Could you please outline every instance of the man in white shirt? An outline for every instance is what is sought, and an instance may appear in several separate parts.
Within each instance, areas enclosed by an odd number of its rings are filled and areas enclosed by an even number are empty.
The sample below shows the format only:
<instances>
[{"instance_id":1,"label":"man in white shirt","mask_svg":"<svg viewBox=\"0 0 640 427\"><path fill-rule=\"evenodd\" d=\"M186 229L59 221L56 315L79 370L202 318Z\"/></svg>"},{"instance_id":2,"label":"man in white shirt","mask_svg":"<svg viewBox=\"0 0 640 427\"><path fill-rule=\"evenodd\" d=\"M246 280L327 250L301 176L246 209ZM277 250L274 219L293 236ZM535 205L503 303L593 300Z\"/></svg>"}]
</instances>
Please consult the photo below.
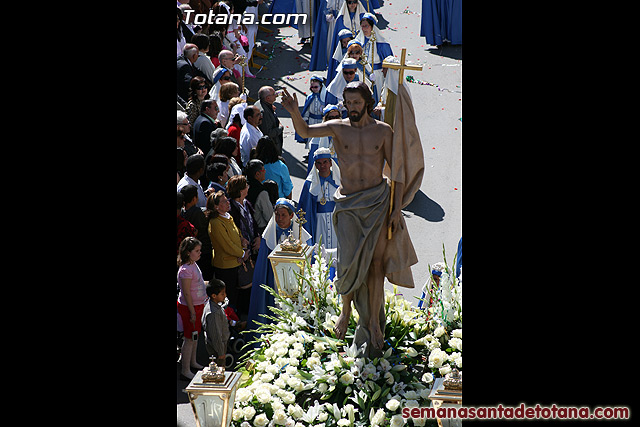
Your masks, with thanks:
<instances>
[{"instance_id":1,"label":"man in white shirt","mask_svg":"<svg viewBox=\"0 0 640 427\"><path fill-rule=\"evenodd\" d=\"M242 129L240 135L240 144L241 158L243 165L246 165L250 159L250 155L251 149L257 146L258 141L263 135L262 131L258 128L262 121L262 113L256 106L248 105L243 112L246 124Z\"/></svg>"},{"instance_id":2,"label":"man in white shirt","mask_svg":"<svg viewBox=\"0 0 640 427\"><path fill-rule=\"evenodd\" d=\"M204 157L199 154L195 154L188 157L186 167L186 172L182 179L177 183L177 191L180 191L181 188L187 185L193 185L196 187L198 194L198 199L196 206L204 208L206 205L206 198L202 188L198 181L201 176L204 175L205 165Z\"/></svg>"}]
</instances>

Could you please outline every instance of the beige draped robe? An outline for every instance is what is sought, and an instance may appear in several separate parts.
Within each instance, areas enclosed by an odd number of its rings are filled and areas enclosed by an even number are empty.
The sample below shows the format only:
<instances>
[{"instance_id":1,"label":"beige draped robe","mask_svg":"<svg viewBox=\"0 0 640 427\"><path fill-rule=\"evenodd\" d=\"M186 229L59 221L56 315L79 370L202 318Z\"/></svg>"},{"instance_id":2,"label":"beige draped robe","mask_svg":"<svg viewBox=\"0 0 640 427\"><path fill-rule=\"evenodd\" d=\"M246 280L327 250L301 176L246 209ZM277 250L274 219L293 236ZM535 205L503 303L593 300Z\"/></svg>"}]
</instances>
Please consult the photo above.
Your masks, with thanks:
<instances>
[{"instance_id":1,"label":"beige draped robe","mask_svg":"<svg viewBox=\"0 0 640 427\"><path fill-rule=\"evenodd\" d=\"M334 196L335 203L334 220L338 241L338 247L336 288L340 294L353 294L354 305L359 315L359 321L355 335L356 346L371 342L368 326L369 317L376 314L370 312L366 282L368 271L380 232L387 232L383 228L385 218L389 216L390 193L390 183L386 178L379 186L348 195L343 195L338 188ZM392 154L389 176L393 180L404 184L402 199L402 208L406 207L413 199L420 186L424 172L424 160L421 142L415 121L415 115L409 94L403 84L399 85L396 101ZM404 219L403 217L387 244L384 256L384 267L385 275L390 282L397 285L410 288L415 287L410 266L418 262ZM384 333L386 323L383 303L378 315L381 329ZM370 347L365 350L365 356L370 356Z\"/></svg>"}]
</instances>

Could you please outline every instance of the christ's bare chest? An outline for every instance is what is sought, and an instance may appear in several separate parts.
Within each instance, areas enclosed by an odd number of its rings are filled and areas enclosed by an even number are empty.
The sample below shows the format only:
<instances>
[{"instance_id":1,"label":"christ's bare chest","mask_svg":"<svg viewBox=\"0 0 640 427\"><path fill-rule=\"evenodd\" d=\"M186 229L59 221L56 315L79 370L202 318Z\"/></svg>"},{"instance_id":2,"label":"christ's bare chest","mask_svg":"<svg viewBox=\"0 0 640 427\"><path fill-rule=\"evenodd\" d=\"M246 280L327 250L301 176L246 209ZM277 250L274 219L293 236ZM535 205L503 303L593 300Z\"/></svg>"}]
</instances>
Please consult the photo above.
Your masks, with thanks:
<instances>
[{"instance_id":1,"label":"christ's bare chest","mask_svg":"<svg viewBox=\"0 0 640 427\"><path fill-rule=\"evenodd\" d=\"M383 149L384 139L383 135L375 131L376 126L372 126L365 129L361 129L349 127L344 127L334 140L334 146L338 152L338 156L349 157L357 156L374 157L383 156Z\"/></svg>"}]
</instances>

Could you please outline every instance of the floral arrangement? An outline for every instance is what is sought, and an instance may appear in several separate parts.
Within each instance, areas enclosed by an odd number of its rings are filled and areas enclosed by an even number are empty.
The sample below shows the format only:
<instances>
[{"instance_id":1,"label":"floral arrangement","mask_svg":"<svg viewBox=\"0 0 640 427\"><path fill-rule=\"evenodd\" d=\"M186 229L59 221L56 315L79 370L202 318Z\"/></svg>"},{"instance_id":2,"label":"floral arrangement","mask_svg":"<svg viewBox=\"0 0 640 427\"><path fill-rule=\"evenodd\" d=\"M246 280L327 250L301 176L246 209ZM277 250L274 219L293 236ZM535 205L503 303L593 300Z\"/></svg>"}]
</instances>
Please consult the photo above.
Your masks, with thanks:
<instances>
[{"instance_id":1,"label":"floral arrangement","mask_svg":"<svg viewBox=\"0 0 640 427\"><path fill-rule=\"evenodd\" d=\"M262 323L256 331L261 334L256 341L260 346L248 352L243 359L248 362L239 370L243 375L236 394L232 425L238 427L286 426L291 427L346 427L420 425L435 425L436 420L402 418L401 411L403 407L429 406L428 396L434 378L446 375L454 364L460 371L462 367L461 282L451 274L441 276L440 285L430 290L425 311L414 307L400 295L395 287L393 293L385 289L385 309L387 316L385 331L386 343L383 356L375 359L360 357L361 349L357 349L352 339L359 315L353 310L345 340L337 340L333 329L341 309L341 298L328 276L329 266L319 250L314 262L312 266L308 258L304 273L299 276L299 292L295 298L283 298L266 285L262 287L274 295L276 306L271 308L273 315L263 315L274 323Z\"/></svg>"}]
</instances>

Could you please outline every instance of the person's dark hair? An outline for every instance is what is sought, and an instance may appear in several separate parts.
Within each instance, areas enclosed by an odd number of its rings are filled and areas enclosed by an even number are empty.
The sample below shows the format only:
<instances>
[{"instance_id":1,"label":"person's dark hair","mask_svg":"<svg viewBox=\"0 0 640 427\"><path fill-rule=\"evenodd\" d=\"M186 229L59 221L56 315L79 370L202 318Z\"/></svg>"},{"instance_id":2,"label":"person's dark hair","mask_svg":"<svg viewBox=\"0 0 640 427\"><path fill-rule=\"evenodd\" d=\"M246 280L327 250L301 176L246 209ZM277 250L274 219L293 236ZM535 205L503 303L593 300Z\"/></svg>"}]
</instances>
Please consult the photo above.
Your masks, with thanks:
<instances>
[{"instance_id":1,"label":"person's dark hair","mask_svg":"<svg viewBox=\"0 0 640 427\"><path fill-rule=\"evenodd\" d=\"M248 163L244 172L248 182L249 186L249 190L246 197L249 202L253 205L255 205L258 196L262 191L266 191L264 187L260 181L256 179L255 175L259 171L264 167L264 163L258 159L251 159Z\"/></svg>"},{"instance_id":2,"label":"person's dark hair","mask_svg":"<svg viewBox=\"0 0 640 427\"><path fill-rule=\"evenodd\" d=\"M220 51L224 49L222 42L222 38L219 31L215 31L210 34L209 38L210 44L210 48L207 54L210 58L217 58Z\"/></svg>"},{"instance_id":3,"label":"person's dark hair","mask_svg":"<svg viewBox=\"0 0 640 427\"><path fill-rule=\"evenodd\" d=\"M198 154L193 154L187 158L186 173L190 176L195 175L199 170L204 168L205 164L203 155Z\"/></svg>"},{"instance_id":4,"label":"person's dark hair","mask_svg":"<svg viewBox=\"0 0 640 427\"><path fill-rule=\"evenodd\" d=\"M272 205L275 205L276 202L279 197L279 192L278 185L275 181L271 180L265 180L262 184L267 191Z\"/></svg>"},{"instance_id":5,"label":"person's dark hair","mask_svg":"<svg viewBox=\"0 0 640 427\"><path fill-rule=\"evenodd\" d=\"M226 166L229 166L229 158L219 153L217 153L212 155L210 159L210 163L222 163Z\"/></svg>"},{"instance_id":6,"label":"person's dark hair","mask_svg":"<svg viewBox=\"0 0 640 427\"><path fill-rule=\"evenodd\" d=\"M192 202L193 198L198 196L197 188L193 185L192 184L188 184L180 189L180 193L182 193L183 194L185 203Z\"/></svg>"},{"instance_id":7,"label":"person's dark hair","mask_svg":"<svg viewBox=\"0 0 640 427\"><path fill-rule=\"evenodd\" d=\"M195 249L195 247L199 245L201 246L201 242L197 238L190 236L183 239L179 246L179 254L177 260L178 266L182 265L189 262L189 252Z\"/></svg>"},{"instance_id":8,"label":"person's dark hair","mask_svg":"<svg viewBox=\"0 0 640 427\"><path fill-rule=\"evenodd\" d=\"M215 19L211 25L210 23L209 30L212 32L218 32L222 35L226 35L229 25L230 20L219 20ZM217 16L220 15L227 15L226 9L222 6L221 2L215 2L210 10Z\"/></svg>"},{"instance_id":9,"label":"person's dark hair","mask_svg":"<svg viewBox=\"0 0 640 427\"><path fill-rule=\"evenodd\" d=\"M201 114L203 112L210 107L215 100L211 99L204 99L201 104L200 110Z\"/></svg>"},{"instance_id":10,"label":"person's dark hair","mask_svg":"<svg viewBox=\"0 0 640 427\"><path fill-rule=\"evenodd\" d=\"M235 138L227 136L226 137L222 137L218 139L217 145L215 149L215 153L224 155L230 158L232 157L232 154L235 150L237 146L237 142Z\"/></svg>"},{"instance_id":11,"label":"person's dark hair","mask_svg":"<svg viewBox=\"0 0 640 427\"><path fill-rule=\"evenodd\" d=\"M226 185L227 193L229 199L234 199L239 198L241 194L241 190L247 187L247 178L243 175L233 175L229 180Z\"/></svg>"},{"instance_id":12,"label":"person's dark hair","mask_svg":"<svg viewBox=\"0 0 640 427\"><path fill-rule=\"evenodd\" d=\"M250 105L244 109L243 115L245 119L245 120L250 117L253 117L254 113L256 113L259 111L258 107L257 107Z\"/></svg>"},{"instance_id":13,"label":"person's dark hair","mask_svg":"<svg viewBox=\"0 0 640 427\"><path fill-rule=\"evenodd\" d=\"M365 102L368 114L371 114L375 106L375 102L370 90L364 82L360 81L352 81L346 85L343 91L343 99L346 99L345 94L348 93L357 93L361 95Z\"/></svg>"},{"instance_id":14,"label":"person's dark hair","mask_svg":"<svg viewBox=\"0 0 640 427\"><path fill-rule=\"evenodd\" d=\"M264 167L264 163L261 160L257 159L253 159L248 162L248 163L246 167L245 174L249 180L254 180L255 178L255 174L259 171Z\"/></svg>"},{"instance_id":15,"label":"person's dark hair","mask_svg":"<svg viewBox=\"0 0 640 427\"><path fill-rule=\"evenodd\" d=\"M184 205L184 198L183 194L179 191L177 193L177 210L181 210Z\"/></svg>"},{"instance_id":16,"label":"person's dark hair","mask_svg":"<svg viewBox=\"0 0 640 427\"><path fill-rule=\"evenodd\" d=\"M219 214L216 208L220 203L221 197L225 196L226 197L225 193L221 190L220 190L215 193L211 193L207 198L206 204L206 208L204 212L205 216L208 221L215 219Z\"/></svg>"},{"instance_id":17,"label":"person's dark hair","mask_svg":"<svg viewBox=\"0 0 640 427\"><path fill-rule=\"evenodd\" d=\"M196 100L197 98L197 88L201 85L205 85L206 87L206 82L204 78L200 76L194 76L191 80L189 84L189 91L188 95L189 99ZM209 99L209 93L207 92L205 99Z\"/></svg>"},{"instance_id":18,"label":"person's dark hair","mask_svg":"<svg viewBox=\"0 0 640 427\"><path fill-rule=\"evenodd\" d=\"M213 278L209 281L207 286L206 287L206 292L207 296L211 298L212 294L219 294L222 290L226 288L226 285L222 280Z\"/></svg>"},{"instance_id":19,"label":"person's dark hair","mask_svg":"<svg viewBox=\"0 0 640 427\"><path fill-rule=\"evenodd\" d=\"M208 48L210 43L209 36L205 34L201 33L197 33L193 35L191 39L191 43L195 44L198 48L200 50L206 49Z\"/></svg>"},{"instance_id":20,"label":"person's dark hair","mask_svg":"<svg viewBox=\"0 0 640 427\"><path fill-rule=\"evenodd\" d=\"M241 128L242 126L242 121L240 115L241 114L235 114L232 119L231 123L236 125L236 127Z\"/></svg>"},{"instance_id":21,"label":"person's dark hair","mask_svg":"<svg viewBox=\"0 0 640 427\"><path fill-rule=\"evenodd\" d=\"M211 164L207 167L206 174L208 178L212 181L220 184L220 178L224 173L228 166L223 163L216 162Z\"/></svg>"},{"instance_id":22,"label":"person's dark hair","mask_svg":"<svg viewBox=\"0 0 640 427\"><path fill-rule=\"evenodd\" d=\"M265 164L276 163L279 159L278 153L274 141L267 135L263 135L258 141L256 148L256 158L260 160Z\"/></svg>"},{"instance_id":23,"label":"person's dark hair","mask_svg":"<svg viewBox=\"0 0 640 427\"><path fill-rule=\"evenodd\" d=\"M363 18L360 20L360 24L363 20L365 20L369 23L372 28L374 28L375 23L371 19L367 18Z\"/></svg>"}]
</instances>

